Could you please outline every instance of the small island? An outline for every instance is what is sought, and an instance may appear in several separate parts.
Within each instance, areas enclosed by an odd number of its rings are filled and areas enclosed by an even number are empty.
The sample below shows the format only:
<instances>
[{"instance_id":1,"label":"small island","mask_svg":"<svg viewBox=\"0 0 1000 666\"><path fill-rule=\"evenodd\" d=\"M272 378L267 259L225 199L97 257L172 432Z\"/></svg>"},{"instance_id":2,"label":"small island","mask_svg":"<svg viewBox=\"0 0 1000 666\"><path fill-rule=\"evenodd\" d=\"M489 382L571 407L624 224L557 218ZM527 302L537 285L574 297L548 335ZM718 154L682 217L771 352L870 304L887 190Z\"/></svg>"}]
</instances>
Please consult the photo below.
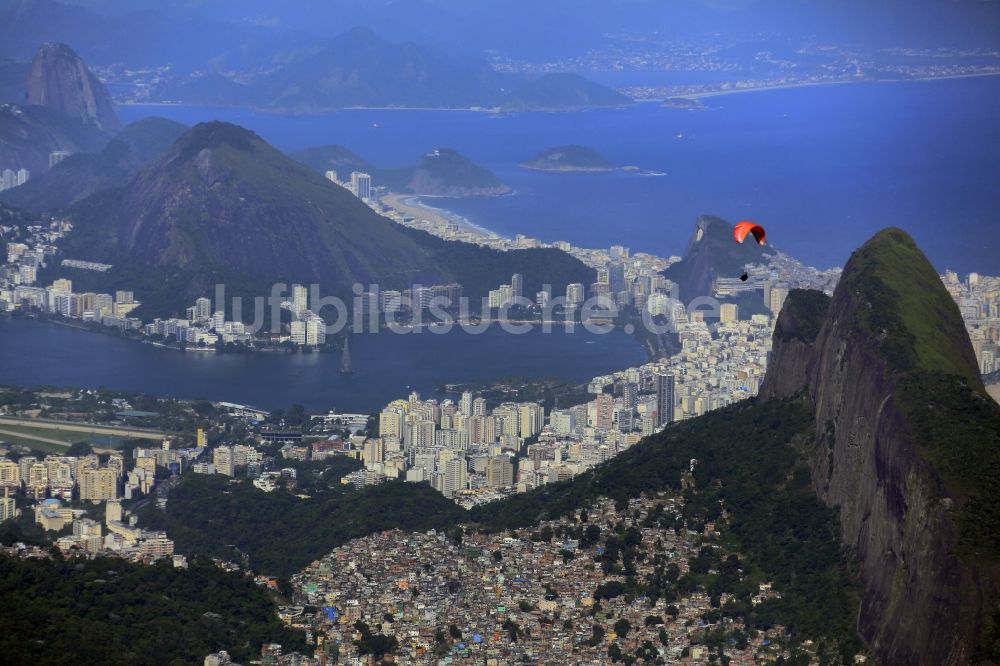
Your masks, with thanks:
<instances>
[{"instance_id":1,"label":"small island","mask_svg":"<svg viewBox=\"0 0 1000 666\"><path fill-rule=\"evenodd\" d=\"M548 149L531 159L520 164L522 168L539 171L558 172L607 172L616 169L603 155L593 149L576 145L565 145Z\"/></svg>"},{"instance_id":2,"label":"small island","mask_svg":"<svg viewBox=\"0 0 1000 666\"><path fill-rule=\"evenodd\" d=\"M703 110L707 108L701 100L695 98L677 97L672 97L663 101L661 106L665 108L685 110Z\"/></svg>"}]
</instances>

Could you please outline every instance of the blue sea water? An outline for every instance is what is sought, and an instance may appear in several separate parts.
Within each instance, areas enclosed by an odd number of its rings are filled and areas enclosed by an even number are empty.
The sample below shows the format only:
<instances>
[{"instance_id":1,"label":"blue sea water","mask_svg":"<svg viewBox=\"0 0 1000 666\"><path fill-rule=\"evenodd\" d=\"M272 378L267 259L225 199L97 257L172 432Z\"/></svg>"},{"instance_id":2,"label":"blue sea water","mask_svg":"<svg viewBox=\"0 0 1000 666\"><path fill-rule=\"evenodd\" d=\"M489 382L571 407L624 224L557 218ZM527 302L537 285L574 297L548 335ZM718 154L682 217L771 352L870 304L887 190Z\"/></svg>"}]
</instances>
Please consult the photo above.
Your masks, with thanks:
<instances>
[{"instance_id":1,"label":"blue sea water","mask_svg":"<svg viewBox=\"0 0 1000 666\"><path fill-rule=\"evenodd\" d=\"M618 244L663 255L682 254L697 215L710 212L730 220L751 219L766 226L772 244L821 269L844 264L851 251L884 226L899 226L911 233L938 268L1000 274L1000 223L1000 76L923 82L845 84L782 89L705 98L706 111L667 109L655 104L577 113L523 113L496 115L475 112L404 110L350 110L315 116L286 116L231 109L149 106L121 107L118 112L126 122L148 115L163 115L189 124L219 118L247 126L285 151L329 143L342 143L381 167L413 163L423 152L449 145L493 171L517 191L512 197L438 201L434 202L504 235L523 233L549 241L561 239L592 248ZM616 165L633 165L667 175L647 176L622 172L599 174L549 174L521 170L516 164L549 147L569 142L596 148Z\"/></svg>"},{"instance_id":2,"label":"blue sea water","mask_svg":"<svg viewBox=\"0 0 1000 666\"><path fill-rule=\"evenodd\" d=\"M392 399L405 398L411 390L440 399L438 388L443 383L484 382L517 377L555 378L576 383L588 382L592 377L643 363L646 358L641 344L619 330L603 334L591 333L578 326L571 334L557 327L547 334L539 328L522 335L510 334L495 326L476 336L456 328L445 334L429 332L398 334L385 332L354 337L351 346L353 374L339 375L340 355L335 353L291 354L223 354L176 351L82 330L32 320L0 317L0 383L23 386L102 387L187 399L224 400L273 409L297 403L312 411L333 409L365 411L379 410Z\"/></svg>"}]
</instances>

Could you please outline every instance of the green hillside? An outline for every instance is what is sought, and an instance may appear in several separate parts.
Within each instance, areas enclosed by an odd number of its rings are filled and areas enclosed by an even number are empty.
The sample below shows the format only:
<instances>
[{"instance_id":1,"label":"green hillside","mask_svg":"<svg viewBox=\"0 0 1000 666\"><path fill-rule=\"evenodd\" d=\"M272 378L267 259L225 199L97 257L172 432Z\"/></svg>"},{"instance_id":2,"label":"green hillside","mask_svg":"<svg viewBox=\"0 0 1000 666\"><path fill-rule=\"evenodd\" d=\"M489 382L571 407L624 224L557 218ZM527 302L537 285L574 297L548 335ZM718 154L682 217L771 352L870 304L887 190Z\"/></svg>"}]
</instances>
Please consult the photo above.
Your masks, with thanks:
<instances>
[{"instance_id":1,"label":"green hillside","mask_svg":"<svg viewBox=\"0 0 1000 666\"><path fill-rule=\"evenodd\" d=\"M212 555L238 561L240 552L246 554L254 570L265 574L289 577L334 548L354 538L394 528L419 531L446 528L464 519L466 512L426 484L387 483L358 490L339 486L339 476L349 470L323 474L323 482L305 490L312 497L303 500L281 488L268 494L258 490L247 480L231 485L225 477L192 475L173 491L165 513L150 506L141 515L141 524L152 529L165 529L174 540L179 552ZM301 477L312 472L300 472Z\"/></svg>"},{"instance_id":2,"label":"green hillside","mask_svg":"<svg viewBox=\"0 0 1000 666\"><path fill-rule=\"evenodd\" d=\"M851 292L865 295L866 306L854 308L859 330L870 332L882 339L881 351L894 368L905 371L923 371L953 374L981 384L976 362L970 345L958 343L968 337L957 305L945 289L937 272L911 238L900 229L891 228L881 231L853 254L845 267L843 278Z\"/></svg>"},{"instance_id":3,"label":"green hillside","mask_svg":"<svg viewBox=\"0 0 1000 666\"><path fill-rule=\"evenodd\" d=\"M304 635L281 624L272 601L254 582L240 575L224 572L208 560L193 560L188 569L175 569L168 560L152 565L134 565L118 558L33 560L0 556L0 595L6 602L0 606L0 646L7 664L100 664L123 666L141 663L175 664L200 664L209 653L224 649L241 663L259 656L261 644L276 642L287 652L307 650Z\"/></svg>"}]
</instances>

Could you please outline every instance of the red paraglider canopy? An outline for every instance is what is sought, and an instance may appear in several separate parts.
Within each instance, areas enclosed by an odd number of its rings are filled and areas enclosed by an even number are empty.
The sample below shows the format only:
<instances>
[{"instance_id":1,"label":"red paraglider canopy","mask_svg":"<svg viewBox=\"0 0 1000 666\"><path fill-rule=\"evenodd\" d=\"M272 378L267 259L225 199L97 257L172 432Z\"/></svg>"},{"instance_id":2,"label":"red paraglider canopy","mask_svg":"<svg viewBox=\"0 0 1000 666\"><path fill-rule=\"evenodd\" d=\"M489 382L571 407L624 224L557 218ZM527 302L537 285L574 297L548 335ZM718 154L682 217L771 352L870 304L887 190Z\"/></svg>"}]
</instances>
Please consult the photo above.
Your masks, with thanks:
<instances>
[{"instance_id":1,"label":"red paraglider canopy","mask_svg":"<svg viewBox=\"0 0 1000 666\"><path fill-rule=\"evenodd\" d=\"M749 233L753 235L758 244L765 245L765 238L766 234L764 228L754 223L747 221L742 221L735 225L733 233L736 241L742 244Z\"/></svg>"}]
</instances>

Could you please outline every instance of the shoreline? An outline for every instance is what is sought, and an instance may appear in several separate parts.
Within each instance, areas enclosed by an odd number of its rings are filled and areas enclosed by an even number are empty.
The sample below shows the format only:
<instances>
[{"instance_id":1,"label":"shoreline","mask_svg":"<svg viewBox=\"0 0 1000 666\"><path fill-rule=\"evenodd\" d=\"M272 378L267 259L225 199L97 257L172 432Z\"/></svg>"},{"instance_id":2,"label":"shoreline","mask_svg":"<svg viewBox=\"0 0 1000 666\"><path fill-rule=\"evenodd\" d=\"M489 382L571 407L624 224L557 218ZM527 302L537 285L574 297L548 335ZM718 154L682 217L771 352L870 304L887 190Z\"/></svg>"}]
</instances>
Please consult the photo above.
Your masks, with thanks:
<instances>
[{"instance_id":1,"label":"shoreline","mask_svg":"<svg viewBox=\"0 0 1000 666\"><path fill-rule=\"evenodd\" d=\"M445 226L455 225L469 233L487 239L506 239L503 235L475 223L463 216L448 209L429 205L422 200L425 196L389 192L380 198L380 202L401 215L421 219L436 225Z\"/></svg>"},{"instance_id":2,"label":"shoreline","mask_svg":"<svg viewBox=\"0 0 1000 666\"><path fill-rule=\"evenodd\" d=\"M734 89L719 90L673 95L671 98L695 100L745 93L813 87L840 85L873 84L891 84L921 82L929 82L973 78L984 78L1000 76L1000 71L969 74L961 74L903 79L866 79L807 82L771 85ZM642 103L655 103L662 104L668 100L647 100Z\"/></svg>"}]
</instances>

